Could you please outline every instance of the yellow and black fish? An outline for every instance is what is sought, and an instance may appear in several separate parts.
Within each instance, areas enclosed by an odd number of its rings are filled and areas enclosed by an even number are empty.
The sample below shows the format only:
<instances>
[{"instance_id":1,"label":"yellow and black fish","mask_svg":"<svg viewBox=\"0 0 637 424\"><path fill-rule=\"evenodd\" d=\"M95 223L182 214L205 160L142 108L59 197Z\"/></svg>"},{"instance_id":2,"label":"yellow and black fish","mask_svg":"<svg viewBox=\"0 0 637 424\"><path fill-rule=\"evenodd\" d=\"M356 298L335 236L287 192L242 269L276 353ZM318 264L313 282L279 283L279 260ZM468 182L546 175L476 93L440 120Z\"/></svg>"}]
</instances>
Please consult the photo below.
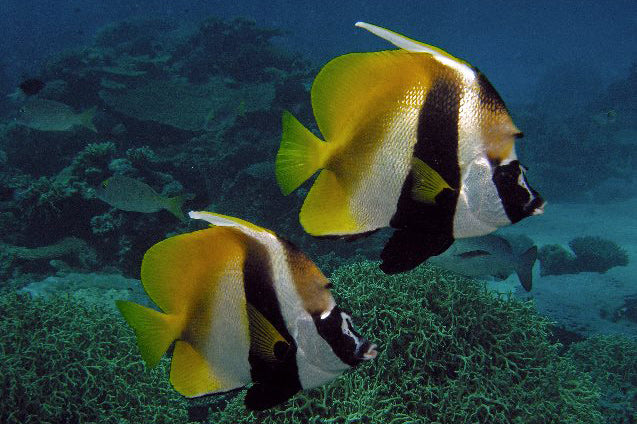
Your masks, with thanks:
<instances>
[{"instance_id":1,"label":"yellow and black fish","mask_svg":"<svg viewBox=\"0 0 637 424\"><path fill-rule=\"evenodd\" d=\"M312 261L296 248L270 231L238 219L205 212L189 212L192 218L206 220L216 227L168 238L151 247L142 261L141 278L145 291L162 312L126 301L118 301L117 305L124 317L135 331L140 352L148 366L155 366L174 342L170 374L170 381L177 391L188 398L232 390L253 383L244 400L249 409L262 410L283 402L302 389L315 387L332 380L348 368L376 356L375 346L359 335L354 328L350 316L337 307L329 289L330 283Z\"/></svg>"},{"instance_id":2,"label":"yellow and black fish","mask_svg":"<svg viewBox=\"0 0 637 424\"><path fill-rule=\"evenodd\" d=\"M484 235L529 216L542 213L544 201L526 182L524 169L517 159L513 141L522 135L514 124L502 99L483 74L474 67L442 50L370 24L360 22L356 24L401 48L397 50L348 54L335 58L321 69L312 86L311 99L316 121L325 141L320 140L286 111L283 116L283 135L276 161L276 178L284 194L289 194L317 171L321 170L306 198L300 213L300 221L306 231L314 236L344 236L367 233L390 225L396 230L381 254L383 271L390 273L405 271L446 250L454 239Z\"/></svg>"}]
</instances>

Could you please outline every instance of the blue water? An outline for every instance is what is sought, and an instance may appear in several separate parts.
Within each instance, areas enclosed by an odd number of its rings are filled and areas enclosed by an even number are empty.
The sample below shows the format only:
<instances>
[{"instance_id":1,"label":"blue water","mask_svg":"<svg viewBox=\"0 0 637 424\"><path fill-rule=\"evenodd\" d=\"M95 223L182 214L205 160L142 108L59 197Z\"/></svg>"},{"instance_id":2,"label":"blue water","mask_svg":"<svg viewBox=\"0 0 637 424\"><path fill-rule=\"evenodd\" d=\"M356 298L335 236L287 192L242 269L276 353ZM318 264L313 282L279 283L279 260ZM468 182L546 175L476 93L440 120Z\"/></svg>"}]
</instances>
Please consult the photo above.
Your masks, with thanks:
<instances>
[{"instance_id":1,"label":"blue water","mask_svg":"<svg viewBox=\"0 0 637 424\"><path fill-rule=\"evenodd\" d=\"M140 2L120 1L88 3L83 1L26 2L7 0L2 3L0 52L11 81L36 70L47 56L60 50L89 43L97 30L107 23L123 19L166 17L180 21L197 21L202 16L213 15L223 17L245 16L255 20L261 25L277 27L290 32L279 42L318 61L324 61L336 55L352 51L383 48L383 43L352 29L351 25L359 19L397 29L416 39L440 46L478 66L486 73L507 101L524 102L541 75L556 64L575 62L600 76L605 83L625 74L636 53L637 24L634 17L634 1L599 2L595 1L557 2L493 1L489 2L443 1L350 2L326 1L319 4L293 1L190 2L186 5L178 5L170 1L152 1Z\"/></svg>"},{"instance_id":2,"label":"blue water","mask_svg":"<svg viewBox=\"0 0 637 424\"><path fill-rule=\"evenodd\" d=\"M0 0L0 321L0 423L189 422L211 422L422 423L435 422L524 423L635 423L637 417L637 184L637 3L633 1L333 1L156 1ZM342 54L389 49L388 43L353 25L363 20L441 48L477 67L499 92L524 137L515 143L529 182L548 202L544 213L498 231L512 250L472 281L452 277L462 267L433 271L423 265L413 274L385 277L366 261L376 261L390 232L386 230L353 241L309 237L298 222L299 210L311 183L284 198L274 177L274 159L280 143L282 111L289 110L305 125L316 131L309 90L315 75L330 60ZM242 392L187 402L168 384L168 360L152 372L144 367L132 333L113 305L116 298L151 305L139 282L143 254L162 239L204 228L173 210L127 210L95 193L114 174L144 182L164 198L185 195L183 210L208 210L239 217L274 230L300 247L328 277L334 274L336 302L352 309L353 320L379 348L379 357L329 384L303 393L269 412L250 416L243 408ZM77 121L63 132L24 123L27 101L40 97L61 103L74 113L95 113L90 126ZM516 265L529 243L540 251L532 268L533 290L520 288ZM42 79L46 88L28 100L17 85L30 78ZM484 256L488 246L467 253L467 257ZM131 200L148 199L141 188Z\"/></svg>"}]
</instances>

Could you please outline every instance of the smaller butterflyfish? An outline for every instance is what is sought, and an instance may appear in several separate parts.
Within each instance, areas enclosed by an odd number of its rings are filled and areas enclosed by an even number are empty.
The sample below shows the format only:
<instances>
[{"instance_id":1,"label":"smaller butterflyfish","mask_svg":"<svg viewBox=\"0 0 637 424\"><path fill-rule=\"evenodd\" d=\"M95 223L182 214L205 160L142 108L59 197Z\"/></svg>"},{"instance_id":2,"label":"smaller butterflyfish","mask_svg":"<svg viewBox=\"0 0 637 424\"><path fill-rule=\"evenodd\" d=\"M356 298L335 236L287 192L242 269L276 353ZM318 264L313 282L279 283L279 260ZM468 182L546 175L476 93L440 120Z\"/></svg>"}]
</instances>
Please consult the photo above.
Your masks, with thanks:
<instances>
[{"instance_id":1,"label":"smaller butterflyfish","mask_svg":"<svg viewBox=\"0 0 637 424\"><path fill-rule=\"evenodd\" d=\"M174 344L170 370L170 382L179 393L190 398L230 391L249 385L244 401L248 409L263 410L284 402L300 390L319 386L337 377L347 369L376 356L376 346L365 339L354 328L351 317L337 306L330 292L330 283L313 262L294 246L268 230L239 219L206 212L190 212L190 217L209 221L211 228L171 237L152 246L145 254L141 265L141 280L147 294L160 310L151 309L126 301L118 301L116 305L135 332L142 357L149 367L156 365L167 350Z\"/></svg>"},{"instance_id":2,"label":"smaller butterflyfish","mask_svg":"<svg viewBox=\"0 0 637 424\"><path fill-rule=\"evenodd\" d=\"M283 134L276 160L276 177L284 195L289 194L318 171L318 175L305 199L298 218L307 233L316 236L348 236L370 233L384 227L393 227L395 231L381 253L381 268L388 273L405 271L446 250L455 239L485 235L497 229L543 211L544 200L527 183L524 168L517 159L514 143L522 134L513 122L502 99L484 75L473 66L436 47L419 42L377 26L361 22L355 25L365 29L397 46L397 50L346 54L330 61L318 72L311 89L311 102L317 125L324 141L307 129L287 111L283 115Z\"/></svg>"},{"instance_id":3,"label":"smaller butterflyfish","mask_svg":"<svg viewBox=\"0 0 637 424\"><path fill-rule=\"evenodd\" d=\"M124 176L116 175L102 182L101 186L96 189L96 197L112 206L112 207L126 211L148 213L156 212L165 209L181 220L185 222L186 218L181 208L183 203L186 199L185 196L166 197L159 194L151 187L147 184L138 180Z\"/></svg>"},{"instance_id":4,"label":"smaller butterflyfish","mask_svg":"<svg viewBox=\"0 0 637 424\"><path fill-rule=\"evenodd\" d=\"M94 132L98 132L93 123L93 118L97 109L93 107L77 114L70 106L56 101L38 98L30 98L21 106L16 122L30 128L42 131L68 131L77 126L82 126L89 129Z\"/></svg>"}]
</instances>

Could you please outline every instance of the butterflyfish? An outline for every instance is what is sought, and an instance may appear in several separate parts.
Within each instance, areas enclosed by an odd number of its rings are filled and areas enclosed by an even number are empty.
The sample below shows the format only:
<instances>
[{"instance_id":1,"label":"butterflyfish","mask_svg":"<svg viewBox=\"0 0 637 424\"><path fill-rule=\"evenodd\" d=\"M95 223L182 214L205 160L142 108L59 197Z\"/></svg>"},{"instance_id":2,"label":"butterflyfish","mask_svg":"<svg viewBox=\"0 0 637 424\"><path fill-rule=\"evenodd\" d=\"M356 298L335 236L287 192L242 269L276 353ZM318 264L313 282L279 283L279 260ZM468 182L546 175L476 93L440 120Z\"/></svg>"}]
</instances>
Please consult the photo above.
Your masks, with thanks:
<instances>
[{"instance_id":1,"label":"butterflyfish","mask_svg":"<svg viewBox=\"0 0 637 424\"><path fill-rule=\"evenodd\" d=\"M364 234L386 227L395 229L381 253L381 268L387 273L402 272L413 268L430 257L444 252L455 239L485 235L499 228L543 212L544 202L539 194L528 185L523 167L516 156L515 140L523 135L515 125L501 97L483 74L473 66L436 47L419 42L375 25L359 22L355 25L365 29L397 46L397 50L345 54L330 61L318 73L311 88L311 102L317 125L324 141L307 129L287 111L283 113L282 141L276 158L276 178L283 193L287 195L320 170L300 210L300 221L306 232L315 236L350 236Z\"/></svg>"},{"instance_id":2,"label":"butterflyfish","mask_svg":"<svg viewBox=\"0 0 637 424\"><path fill-rule=\"evenodd\" d=\"M155 310L127 301L117 301L118 308L135 332L142 357L148 366L155 366L170 346L174 345L171 362L170 381L178 393L190 398L229 391L249 385L245 398L246 408L253 410L262 410L284 402L300 390L319 386L335 378L347 369L376 356L376 346L365 339L354 329L351 317L337 306L330 292L330 283L313 262L294 246L268 230L236 218L205 212L190 212L190 217L207 221L214 226L210 228L168 238L151 247L144 256L141 267L141 280L146 292L160 310Z\"/></svg>"}]
</instances>

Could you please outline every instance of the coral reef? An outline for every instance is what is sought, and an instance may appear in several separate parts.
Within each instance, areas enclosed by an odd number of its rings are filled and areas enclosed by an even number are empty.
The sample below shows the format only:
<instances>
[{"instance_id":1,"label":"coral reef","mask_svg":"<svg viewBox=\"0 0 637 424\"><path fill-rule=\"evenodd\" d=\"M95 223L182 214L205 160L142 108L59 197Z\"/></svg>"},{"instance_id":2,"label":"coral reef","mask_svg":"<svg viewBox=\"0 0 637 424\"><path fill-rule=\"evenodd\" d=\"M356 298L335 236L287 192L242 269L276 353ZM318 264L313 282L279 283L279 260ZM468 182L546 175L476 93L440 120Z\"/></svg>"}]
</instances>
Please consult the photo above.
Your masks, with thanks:
<instances>
[{"instance_id":1,"label":"coral reef","mask_svg":"<svg viewBox=\"0 0 637 424\"><path fill-rule=\"evenodd\" d=\"M293 212L281 217L271 214L273 210L293 211L301 199L281 197L268 165L273 163L278 139L281 109L292 109L300 117L309 116L308 87L315 70L297 54L288 53L275 46L271 40L281 32L241 19L229 21L212 18L197 24L182 24L154 19L113 23L99 31L93 44L81 49L63 52L50 58L38 76L47 84L40 95L78 109L99 105L95 121L98 134L68 133L64 134L30 130L11 123L0 124L0 161L7 164L0 176L0 239L2 243L29 247L50 244L71 234L84 240L96 250L98 261L93 270L115 265L131 276L136 275L138 262L146 249L169 233L180 231L186 225L176 222L162 212L146 215L111 210L105 203L95 200L94 188L115 173L144 181L165 196L177 191L192 193L190 207L203 209L213 204L220 210L260 222L306 243L310 239L303 234ZM3 275L20 275L20 268L14 262Z\"/></svg>"},{"instance_id":2,"label":"coral reef","mask_svg":"<svg viewBox=\"0 0 637 424\"><path fill-rule=\"evenodd\" d=\"M603 273L616 266L626 266L628 263L628 257L626 251L620 247L614 242L600 237L590 236L573 238L569 243L572 253L560 245L546 245L541 247L538 254L541 266L541 276L551 275L572 274L582 272L594 272Z\"/></svg>"},{"instance_id":3,"label":"coral reef","mask_svg":"<svg viewBox=\"0 0 637 424\"><path fill-rule=\"evenodd\" d=\"M572 345L566 355L572 359L577 369L590 375L593 382L601 388L602 397L600 401L601 410L607 423L632 423L637 421L637 340L618 336L596 336Z\"/></svg>"},{"instance_id":4,"label":"coral reef","mask_svg":"<svg viewBox=\"0 0 637 424\"><path fill-rule=\"evenodd\" d=\"M2 357L0 364L0 422L7 424L33 424L46 422L83 423L95 422L116 424L129 423L169 423L186 421L184 401L171 387L167 379L168 361L163 361L157 369L147 371L138 355L133 334L115 312L93 305L82 304L65 297L53 297L48 300L4 292L0 296L0 308L4 316L0 323L0 346Z\"/></svg>"},{"instance_id":5,"label":"coral reef","mask_svg":"<svg viewBox=\"0 0 637 424\"><path fill-rule=\"evenodd\" d=\"M433 267L422 267L401 276L388 276L379 271L376 263L364 262L339 268L332 276L338 303L353 314L362 333L379 343L379 357L325 386L301 393L285 405L263 413L246 413L241 404L242 394L233 399L223 412L212 412L210 420L217 423L308 423L349 422L372 423L438 422L531 423L562 422L589 424L604 422L597 409L598 393L588 376L576 370L572 360L558 356L559 345L548 340L548 322L534 312L532 304L491 295L477 282L461 278Z\"/></svg>"}]
</instances>

